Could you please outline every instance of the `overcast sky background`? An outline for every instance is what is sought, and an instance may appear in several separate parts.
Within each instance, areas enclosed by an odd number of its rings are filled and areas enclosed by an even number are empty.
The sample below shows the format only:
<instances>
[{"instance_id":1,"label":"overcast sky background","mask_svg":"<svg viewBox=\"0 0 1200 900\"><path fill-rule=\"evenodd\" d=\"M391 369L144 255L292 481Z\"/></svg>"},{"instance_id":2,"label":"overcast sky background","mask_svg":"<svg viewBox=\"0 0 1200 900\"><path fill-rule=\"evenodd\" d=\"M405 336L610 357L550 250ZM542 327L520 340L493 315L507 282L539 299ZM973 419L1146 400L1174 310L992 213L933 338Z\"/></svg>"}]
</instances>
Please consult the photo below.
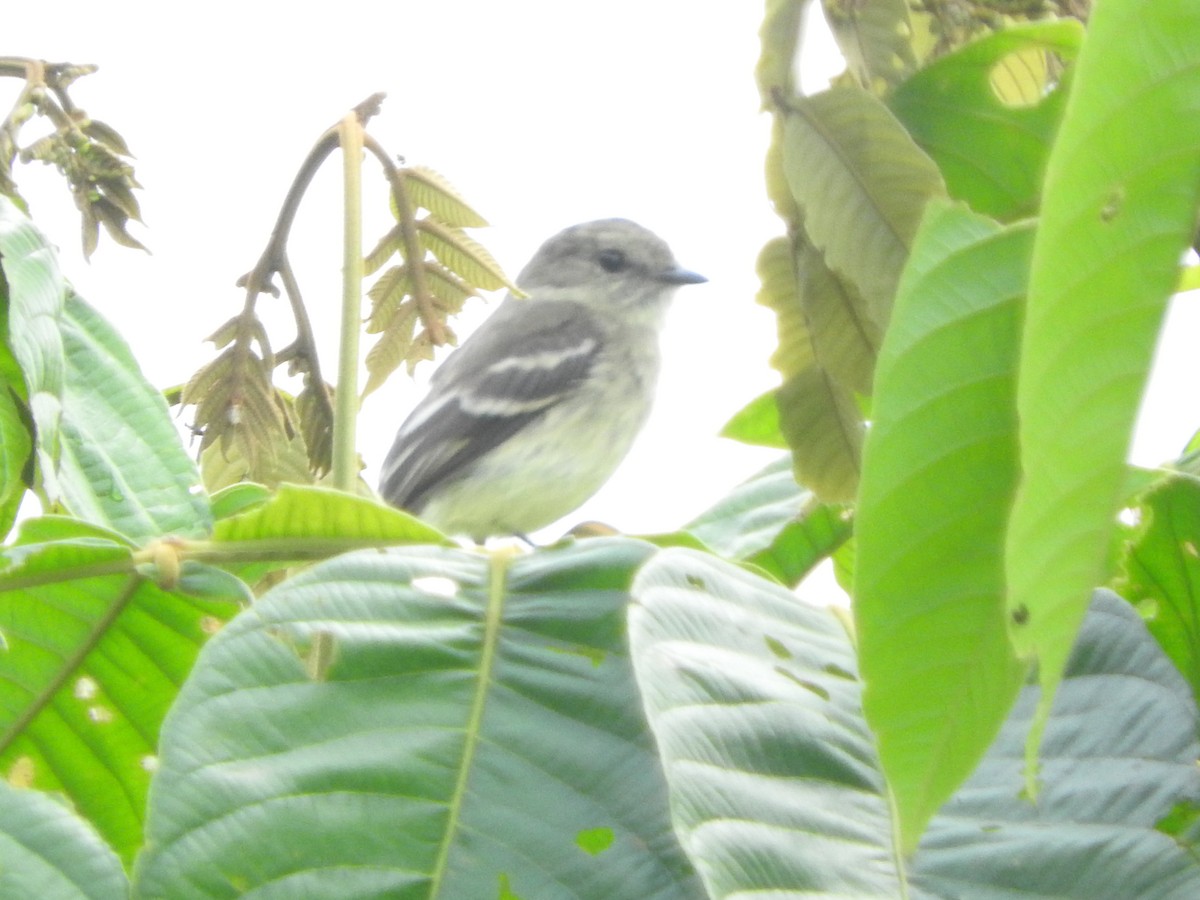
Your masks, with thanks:
<instances>
[{"instance_id":1,"label":"overcast sky background","mask_svg":"<svg viewBox=\"0 0 1200 900\"><path fill-rule=\"evenodd\" d=\"M255 264L299 163L320 134L353 106L377 90L389 95L369 131L392 153L441 172L494 226L475 233L513 276L544 239L569 224L612 215L634 219L664 236L683 265L709 276L709 284L681 289L668 324L663 375L655 415L626 463L602 492L562 525L594 518L631 533L674 529L707 507L775 455L717 438L716 431L742 405L777 382L767 363L774 339L774 317L754 303L756 254L781 229L764 196L762 173L769 124L753 85L762 3L624 0L582 5L544 0L394 0L388 3L349 0L315 7L278 3L66 2L7 4L0 53L100 65L70 91L77 104L122 132L135 156L146 228L131 226L153 255L118 248L104 237L90 264L80 258L77 213L58 176L40 166L21 166L16 174L39 225L60 246L64 273L125 335L150 380L159 387L182 382L213 354L203 338L239 309L244 296L233 282ZM1200 373L1195 302L1182 302L1169 328L1133 459L1147 465L1174 457L1200 421L1193 386ZM340 159L335 155L303 206L290 250L306 301L326 342L325 371L333 373L340 276ZM397 425L420 391L402 376L366 401L358 440L371 484ZM367 169L365 247L388 227L386 186ZM804 69L805 84L816 84L839 68L827 38L813 31ZM0 103L9 108L15 83L0 83ZM274 338L280 348L292 338L287 330Z\"/></svg>"}]
</instances>

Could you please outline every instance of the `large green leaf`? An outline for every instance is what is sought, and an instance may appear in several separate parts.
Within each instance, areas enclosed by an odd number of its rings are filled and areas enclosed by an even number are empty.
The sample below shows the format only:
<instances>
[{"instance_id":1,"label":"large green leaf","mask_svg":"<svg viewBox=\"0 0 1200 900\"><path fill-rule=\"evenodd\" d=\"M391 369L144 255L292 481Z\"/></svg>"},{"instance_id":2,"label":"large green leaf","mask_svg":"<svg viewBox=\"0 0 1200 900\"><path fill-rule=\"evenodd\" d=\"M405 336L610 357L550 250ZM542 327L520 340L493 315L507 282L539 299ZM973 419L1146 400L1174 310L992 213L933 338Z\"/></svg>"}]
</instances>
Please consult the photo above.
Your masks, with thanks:
<instances>
[{"instance_id":1,"label":"large green leaf","mask_svg":"<svg viewBox=\"0 0 1200 900\"><path fill-rule=\"evenodd\" d=\"M400 898L696 898L704 896L671 833L661 772L638 700L624 638L624 612L632 571L652 548L638 541L601 539L513 558L431 547L348 554L309 569L267 594L210 642L163 729L161 764L151 794L147 849L136 868L139 896L384 896Z\"/></svg>"},{"instance_id":2,"label":"large green leaf","mask_svg":"<svg viewBox=\"0 0 1200 900\"><path fill-rule=\"evenodd\" d=\"M444 535L405 512L370 499L322 487L292 484L284 484L264 502L249 505L241 511L223 518L214 526L212 543L204 550L197 547L190 554L197 559L211 559L253 584L269 572L304 562L323 559L367 545L422 544L444 544L449 542Z\"/></svg>"},{"instance_id":3,"label":"large green leaf","mask_svg":"<svg viewBox=\"0 0 1200 900\"><path fill-rule=\"evenodd\" d=\"M1035 240L1017 394L1023 479L1012 511L1006 554L1011 636L1020 655L1037 659L1047 704L1060 675L1092 587L1104 581L1111 533L1126 481L1125 457L1165 306L1176 282L1179 259L1194 235L1200 189L1200 7L1193 0L1107 0L1094 8L1062 124L1048 163L1041 220ZM1037 728L1031 734L1031 753L1036 752Z\"/></svg>"},{"instance_id":4,"label":"large green leaf","mask_svg":"<svg viewBox=\"0 0 1200 900\"><path fill-rule=\"evenodd\" d=\"M7 898L35 898L39 900L121 900L128 897L128 882L117 857L89 826L64 804L37 791L20 789L0 781L0 896Z\"/></svg>"},{"instance_id":5,"label":"large green leaf","mask_svg":"<svg viewBox=\"0 0 1200 900\"><path fill-rule=\"evenodd\" d=\"M830 268L847 281L864 301L864 314L880 329L886 326L895 288L927 199L945 193L942 178L935 164L920 150L902 126L878 98L859 88L841 87L790 101L785 118L782 162L788 183L804 217L803 228Z\"/></svg>"},{"instance_id":6,"label":"large green leaf","mask_svg":"<svg viewBox=\"0 0 1200 900\"><path fill-rule=\"evenodd\" d=\"M1046 790L1036 807L1021 796L1021 743L1040 692L1033 684L1023 689L1012 717L972 779L936 818L913 860L901 855L871 734L862 717L851 641L831 611L810 607L781 587L706 554L678 549L663 551L643 567L634 583L630 627L634 664L667 775L676 829L713 897L816 895L827 898L1077 898L1081 900L1123 900L1130 897L1190 898L1200 893L1200 862L1176 819L1200 798L1196 709L1182 681L1126 603L1100 592L1048 724L1044 770Z\"/></svg>"},{"instance_id":7,"label":"large green leaf","mask_svg":"<svg viewBox=\"0 0 1200 900\"><path fill-rule=\"evenodd\" d=\"M1200 807L1196 705L1187 686L1126 602L1106 591L1096 591L1068 665L1046 730L1042 766L1044 789L1034 804L1022 791L1023 744L1039 702L1039 690L1031 685L1023 689L1012 713L980 768L933 820L915 859L915 882L937 897L1038 897L1083 900L1188 900L1200 895L1200 849L1194 829L1185 824Z\"/></svg>"},{"instance_id":8,"label":"large green leaf","mask_svg":"<svg viewBox=\"0 0 1200 900\"><path fill-rule=\"evenodd\" d=\"M134 572L132 549L119 535L64 517L23 522L18 544L5 549L0 577L0 628L7 645L0 657L0 765L11 782L63 793L127 862L141 845L145 798L155 757L159 727L204 640L234 608L229 602L196 600L164 591Z\"/></svg>"},{"instance_id":9,"label":"large green leaf","mask_svg":"<svg viewBox=\"0 0 1200 900\"><path fill-rule=\"evenodd\" d=\"M937 60L899 85L887 103L919 144L937 162L951 195L970 204L974 210L1006 220L1036 212L1045 164L1061 114L1066 92L1059 85L1043 91L1034 103L1008 104L998 96L993 84L993 73L1015 55L1031 51L1052 51L1064 56L1073 56L1082 40L1083 27L1073 19L1025 24L993 33Z\"/></svg>"},{"instance_id":10,"label":"large green leaf","mask_svg":"<svg viewBox=\"0 0 1200 900\"><path fill-rule=\"evenodd\" d=\"M635 668L671 789L675 828L712 896L792 896L807 891L826 898L902 897L902 877L894 861L884 779L878 768L871 734L861 715L854 653L844 628L829 610L808 606L786 590L720 560L688 550L666 550L643 567L634 585L629 627Z\"/></svg>"},{"instance_id":11,"label":"large green leaf","mask_svg":"<svg viewBox=\"0 0 1200 900\"><path fill-rule=\"evenodd\" d=\"M63 405L62 452L59 476L65 504L77 516L114 529L137 540L172 533L187 536L202 535L212 526L207 497L199 488L199 472L183 446L161 393L146 381L124 341L97 312L73 294L68 297L61 324L67 367Z\"/></svg>"},{"instance_id":12,"label":"large green leaf","mask_svg":"<svg viewBox=\"0 0 1200 900\"><path fill-rule=\"evenodd\" d=\"M1194 694L1200 697L1200 482L1191 477L1180 476L1169 479L1144 496L1141 503L1143 527L1136 540L1127 547L1123 561L1124 573L1118 584L1123 596L1133 602L1142 604L1149 628L1190 684Z\"/></svg>"},{"instance_id":13,"label":"large green leaf","mask_svg":"<svg viewBox=\"0 0 1200 900\"><path fill-rule=\"evenodd\" d=\"M866 446L856 528L855 616L866 692L864 703L896 801L903 847L910 852L933 813L974 768L1004 720L1023 676L1006 636L1003 555L1005 529L1017 478L1015 375L1021 308L1033 231L1027 227L1005 229L960 207L931 202L904 276L878 365L873 424Z\"/></svg>"}]
</instances>

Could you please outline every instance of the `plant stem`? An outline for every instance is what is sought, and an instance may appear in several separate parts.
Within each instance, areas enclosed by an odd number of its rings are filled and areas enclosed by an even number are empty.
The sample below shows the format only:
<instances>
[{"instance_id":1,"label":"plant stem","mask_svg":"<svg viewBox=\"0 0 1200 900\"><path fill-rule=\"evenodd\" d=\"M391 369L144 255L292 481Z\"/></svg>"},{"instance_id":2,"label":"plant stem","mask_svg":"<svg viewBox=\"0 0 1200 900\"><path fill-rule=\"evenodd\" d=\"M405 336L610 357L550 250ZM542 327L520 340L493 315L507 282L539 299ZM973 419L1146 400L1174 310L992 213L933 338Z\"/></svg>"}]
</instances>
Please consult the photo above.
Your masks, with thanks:
<instances>
[{"instance_id":1,"label":"plant stem","mask_svg":"<svg viewBox=\"0 0 1200 900\"><path fill-rule=\"evenodd\" d=\"M335 393L335 406L332 467L334 488L353 493L358 473L358 461L356 447L356 423L358 408L359 339L362 316L362 284L363 280L361 175L363 148L363 131L358 116L351 112L342 121L339 132L343 161L344 201L344 232L343 295L338 377Z\"/></svg>"}]
</instances>

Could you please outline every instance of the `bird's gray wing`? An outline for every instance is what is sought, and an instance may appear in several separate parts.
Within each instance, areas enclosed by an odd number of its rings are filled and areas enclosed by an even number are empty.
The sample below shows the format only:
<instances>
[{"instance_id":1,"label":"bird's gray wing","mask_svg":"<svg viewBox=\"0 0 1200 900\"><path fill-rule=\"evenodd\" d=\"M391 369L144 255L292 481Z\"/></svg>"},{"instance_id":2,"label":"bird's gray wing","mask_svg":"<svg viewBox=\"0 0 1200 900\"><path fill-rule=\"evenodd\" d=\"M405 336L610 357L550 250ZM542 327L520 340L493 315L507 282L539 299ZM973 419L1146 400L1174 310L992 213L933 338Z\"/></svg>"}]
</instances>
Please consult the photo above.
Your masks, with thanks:
<instances>
[{"instance_id":1,"label":"bird's gray wing","mask_svg":"<svg viewBox=\"0 0 1200 900\"><path fill-rule=\"evenodd\" d=\"M565 301L544 302L508 299L494 315L449 357L432 378L430 392L403 423L381 470L380 493L389 503L418 513L437 487L461 474L475 461L544 415L548 410L573 393L588 374L601 348L603 334L590 313L580 305Z\"/></svg>"}]
</instances>

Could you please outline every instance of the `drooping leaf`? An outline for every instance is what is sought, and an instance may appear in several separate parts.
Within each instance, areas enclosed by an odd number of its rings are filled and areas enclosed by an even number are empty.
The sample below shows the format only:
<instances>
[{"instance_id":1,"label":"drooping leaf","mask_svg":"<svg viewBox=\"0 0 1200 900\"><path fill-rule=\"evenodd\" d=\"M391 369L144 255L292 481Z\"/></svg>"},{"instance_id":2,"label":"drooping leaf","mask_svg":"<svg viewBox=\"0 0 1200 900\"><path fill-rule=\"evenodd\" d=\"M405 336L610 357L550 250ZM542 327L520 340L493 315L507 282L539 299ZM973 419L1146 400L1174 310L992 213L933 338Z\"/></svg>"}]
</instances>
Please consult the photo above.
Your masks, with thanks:
<instances>
[{"instance_id":1,"label":"drooping leaf","mask_svg":"<svg viewBox=\"0 0 1200 900\"><path fill-rule=\"evenodd\" d=\"M816 365L811 335L799 296L798 276L792 242L789 238L773 238L760 251L756 264L760 285L755 301L775 312L778 346L771 360L772 367L779 371L785 379Z\"/></svg>"},{"instance_id":2,"label":"drooping leaf","mask_svg":"<svg viewBox=\"0 0 1200 900\"><path fill-rule=\"evenodd\" d=\"M783 164L789 186L803 214L805 232L833 271L848 281L861 295L877 327L885 328L898 279L927 199L945 193L942 178L935 164L925 155L881 101L859 88L840 87L789 102L784 125Z\"/></svg>"},{"instance_id":3,"label":"drooping leaf","mask_svg":"<svg viewBox=\"0 0 1200 900\"><path fill-rule=\"evenodd\" d=\"M1099 591L1047 728L1044 795L1035 807L1021 796L1021 746L1039 691L1026 685L999 739L965 788L939 813L913 859L900 853L871 734L862 719L854 651L834 613L806 605L784 588L704 553L677 549L660 552L637 574L629 620L634 665L670 787L676 829L712 897L813 895L856 900L907 896L943 900L980 897L1120 898L1150 896L1184 900L1200 890L1200 863L1170 817L1195 806L1200 795L1196 710L1182 681L1123 601Z\"/></svg>"},{"instance_id":4,"label":"drooping leaf","mask_svg":"<svg viewBox=\"0 0 1200 900\"><path fill-rule=\"evenodd\" d=\"M1021 313L1032 235L1030 227L1002 228L962 207L931 202L903 278L878 366L872 426L867 440L857 515L854 607L862 672L867 685L864 703L895 800L902 848L911 853L930 817L976 766L1006 717L1024 674L1010 647L1005 628L1003 553L1006 522L1018 478L1015 405L1015 377Z\"/></svg>"},{"instance_id":5,"label":"drooping leaf","mask_svg":"<svg viewBox=\"0 0 1200 900\"><path fill-rule=\"evenodd\" d=\"M905 0L874 0L864 3L857 0L823 0L822 6L838 47L861 86L879 92L901 81L916 67L917 61L912 48L908 4Z\"/></svg>"},{"instance_id":6,"label":"drooping leaf","mask_svg":"<svg viewBox=\"0 0 1200 900\"><path fill-rule=\"evenodd\" d=\"M624 637L624 612L631 573L651 548L629 540L593 540L508 561L442 547L346 554L296 576L263 597L212 641L169 718L151 798L147 848L136 870L141 895L231 897L257 891L322 896L492 897L699 898L703 896L671 833L662 776L634 687Z\"/></svg>"},{"instance_id":7,"label":"drooping leaf","mask_svg":"<svg viewBox=\"0 0 1200 900\"><path fill-rule=\"evenodd\" d=\"M794 78L796 53L802 38L801 31L805 9L811 0L768 0L759 33L761 49L755 72L756 81L764 106L770 106L775 96L789 97L795 93Z\"/></svg>"},{"instance_id":8,"label":"drooping leaf","mask_svg":"<svg viewBox=\"0 0 1200 900\"><path fill-rule=\"evenodd\" d=\"M1028 51L1073 56L1082 40L1082 27L1073 20L1039 22L998 31L934 62L900 84L887 103L917 141L938 163L951 195L981 212L1007 221L1036 212L1045 165L1062 112L1067 90L1060 86L1042 83L1033 102L1008 102L996 93L992 75L1015 55Z\"/></svg>"},{"instance_id":9,"label":"drooping leaf","mask_svg":"<svg viewBox=\"0 0 1200 900\"><path fill-rule=\"evenodd\" d=\"M849 282L830 270L821 254L806 240L796 240L797 300L803 309L817 362L836 383L862 395L870 395L876 355L882 339L882 331L873 319L863 299Z\"/></svg>"},{"instance_id":10,"label":"drooping leaf","mask_svg":"<svg viewBox=\"0 0 1200 900\"><path fill-rule=\"evenodd\" d=\"M793 450L796 479L812 489L826 502L843 502L854 499L861 467L861 455L864 427L861 414L853 394L849 389L833 380L823 369L813 366L786 380L777 393L781 429Z\"/></svg>"},{"instance_id":11,"label":"drooping leaf","mask_svg":"<svg viewBox=\"0 0 1200 900\"><path fill-rule=\"evenodd\" d=\"M129 895L129 885L118 858L89 825L65 804L39 791L15 788L0 779L0 896L15 898L38 898L42 900L125 900Z\"/></svg>"},{"instance_id":12,"label":"drooping leaf","mask_svg":"<svg viewBox=\"0 0 1200 900\"><path fill-rule=\"evenodd\" d=\"M1097 5L1079 59L1061 128L1048 162L1041 216L1034 248L1017 394L1023 479L1012 510L1006 554L1010 634L1020 655L1037 661L1048 705L1092 587L1104 581L1110 538L1126 480L1126 452L1166 304L1177 278L1178 260L1193 238L1200 195L1200 51L1200 6L1183 0L1152 3L1112 0ZM1030 754L1036 753L1037 728L1031 733Z\"/></svg>"}]
</instances>

